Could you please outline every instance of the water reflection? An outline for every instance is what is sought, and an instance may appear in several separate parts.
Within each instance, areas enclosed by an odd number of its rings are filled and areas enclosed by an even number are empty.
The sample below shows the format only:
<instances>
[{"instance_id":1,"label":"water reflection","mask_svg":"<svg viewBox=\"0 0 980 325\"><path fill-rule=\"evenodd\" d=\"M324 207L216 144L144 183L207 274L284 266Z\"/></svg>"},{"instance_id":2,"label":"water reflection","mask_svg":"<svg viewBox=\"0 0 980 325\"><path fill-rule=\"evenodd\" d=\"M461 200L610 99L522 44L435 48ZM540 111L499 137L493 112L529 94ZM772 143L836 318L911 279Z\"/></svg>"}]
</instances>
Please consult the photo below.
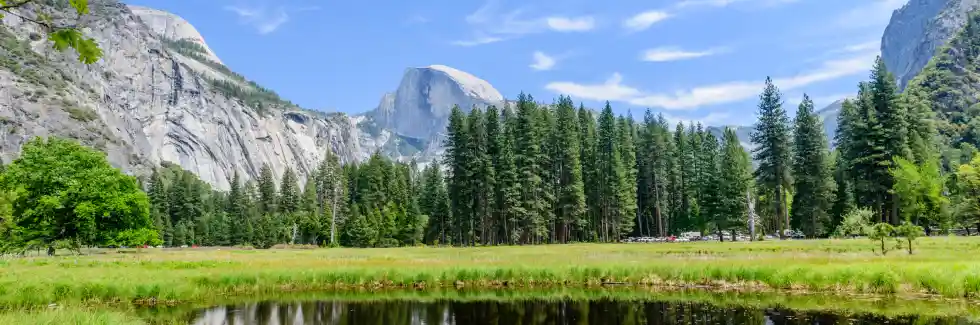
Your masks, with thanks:
<instances>
[{"instance_id":1,"label":"water reflection","mask_svg":"<svg viewBox=\"0 0 980 325\"><path fill-rule=\"evenodd\" d=\"M500 302L496 301L470 302L445 301L433 302L390 301L384 302L309 302L287 303L268 302L216 308L197 312L193 325L312 325L316 324L349 325L451 324L494 325L574 325L597 324L623 325L656 324L715 324L736 325L759 324L856 324L979 324L960 318L939 318L910 316L898 318L887 318L871 315L842 315L830 313L800 312L776 309L729 308L696 303L598 301L542 301Z\"/></svg>"}]
</instances>

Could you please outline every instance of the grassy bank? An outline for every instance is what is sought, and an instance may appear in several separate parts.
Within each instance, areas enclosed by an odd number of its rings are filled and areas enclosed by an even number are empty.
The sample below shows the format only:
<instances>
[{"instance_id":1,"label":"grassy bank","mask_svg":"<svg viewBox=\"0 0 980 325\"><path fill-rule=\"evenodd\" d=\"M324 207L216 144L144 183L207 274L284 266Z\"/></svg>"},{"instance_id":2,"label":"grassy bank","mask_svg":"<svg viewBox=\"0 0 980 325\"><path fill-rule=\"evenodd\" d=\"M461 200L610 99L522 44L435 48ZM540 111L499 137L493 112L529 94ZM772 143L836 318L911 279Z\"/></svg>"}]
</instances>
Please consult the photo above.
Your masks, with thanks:
<instances>
[{"instance_id":1,"label":"grassy bank","mask_svg":"<svg viewBox=\"0 0 980 325\"><path fill-rule=\"evenodd\" d=\"M590 287L616 285L658 287L703 286L718 290L898 294L926 294L959 298L980 297L980 238L928 238L920 240L915 256L895 251L884 257L872 254L873 242L866 240L836 240L744 243L598 244L510 247L279 250L147 250L141 253L110 253L76 257L0 259L0 308L17 309L45 306L51 303L96 305L203 303L239 296L361 288L432 288L461 286L465 288L515 288Z\"/></svg>"}]
</instances>

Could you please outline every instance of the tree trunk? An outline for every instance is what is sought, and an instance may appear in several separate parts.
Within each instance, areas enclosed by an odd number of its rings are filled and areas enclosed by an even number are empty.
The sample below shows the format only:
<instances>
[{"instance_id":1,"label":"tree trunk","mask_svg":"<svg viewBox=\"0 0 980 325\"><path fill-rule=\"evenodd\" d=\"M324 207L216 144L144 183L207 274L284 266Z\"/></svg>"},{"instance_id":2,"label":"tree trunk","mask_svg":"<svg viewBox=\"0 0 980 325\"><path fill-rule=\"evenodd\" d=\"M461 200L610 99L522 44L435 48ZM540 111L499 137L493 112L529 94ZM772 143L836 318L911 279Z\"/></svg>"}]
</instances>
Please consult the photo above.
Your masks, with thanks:
<instances>
[{"instance_id":1,"label":"tree trunk","mask_svg":"<svg viewBox=\"0 0 980 325\"><path fill-rule=\"evenodd\" d=\"M785 239L783 220L783 205L782 188L781 184L777 184L776 189L776 194L777 194L775 198L776 202L776 221L778 229L777 229L780 240Z\"/></svg>"},{"instance_id":2,"label":"tree trunk","mask_svg":"<svg viewBox=\"0 0 980 325\"><path fill-rule=\"evenodd\" d=\"M911 238L907 238L908 244L908 249L909 255L912 255L913 253L912 243L912 239Z\"/></svg>"}]
</instances>

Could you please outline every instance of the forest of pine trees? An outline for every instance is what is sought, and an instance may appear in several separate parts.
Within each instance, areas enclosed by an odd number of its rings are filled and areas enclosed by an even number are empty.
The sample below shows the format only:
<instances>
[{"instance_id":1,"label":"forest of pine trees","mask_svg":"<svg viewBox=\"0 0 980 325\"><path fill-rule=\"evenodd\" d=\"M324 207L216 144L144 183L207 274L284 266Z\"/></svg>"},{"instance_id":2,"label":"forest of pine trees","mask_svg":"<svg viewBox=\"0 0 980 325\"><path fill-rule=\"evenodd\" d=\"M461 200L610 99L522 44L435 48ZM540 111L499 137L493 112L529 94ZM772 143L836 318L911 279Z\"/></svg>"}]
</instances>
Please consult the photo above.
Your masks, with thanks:
<instances>
[{"instance_id":1,"label":"forest of pine trees","mask_svg":"<svg viewBox=\"0 0 980 325\"><path fill-rule=\"evenodd\" d=\"M615 242L627 237L665 237L691 231L727 241L747 232L752 221L757 234L787 235L785 230L796 230L811 238L830 236L847 212L859 207L873 209L879 222L898 224L907 221L934 231L980 222L980 215L968 193L978 190L980 162L964 159L952 161L939 154L943 143L930 123L929 107L899 92L881 60L877 60L868 80L858 86L859 96L843 103L836 138L829 144L812 101L805 94L792 119L777 86L768 78L757 102L758 120L751 133L751 151L746 150L733 129L713 130L700 124L668 123L665 117L647 110L639 123L629 114L617 117L608 101L600 111L592 111L562 95L551 104L541 104L525 93L507 107L452 108L444 140L444 160L425 166L395 162L376 154L363 163L342 165L332 153L302 183L292 169L277 176L265 165L255 180L244 182L236 174L229 192L214 191L192 174L171 165L157 170L147 182L152 218L166 245L252 245L261 248L283 243L369 247L383 247L425 244L467 246L586 242Z\"/></svg>"}]
</instances>

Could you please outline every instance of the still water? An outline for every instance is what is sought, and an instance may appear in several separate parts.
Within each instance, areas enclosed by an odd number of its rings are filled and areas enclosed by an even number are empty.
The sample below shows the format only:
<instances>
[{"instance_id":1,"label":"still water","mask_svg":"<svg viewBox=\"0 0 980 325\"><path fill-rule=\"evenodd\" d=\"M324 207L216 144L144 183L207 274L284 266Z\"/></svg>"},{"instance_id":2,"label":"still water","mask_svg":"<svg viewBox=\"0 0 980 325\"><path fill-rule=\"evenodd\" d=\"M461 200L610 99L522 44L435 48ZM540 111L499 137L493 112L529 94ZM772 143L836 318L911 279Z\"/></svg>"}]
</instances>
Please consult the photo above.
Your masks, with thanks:
<instances>
[{"instance_id":1,"label":"still water","mask_svg":"<svg viewBox=\"0 0 980 325\"><path fill-rule=\"evenodd\" d=\"M302 325L325 324L343 325L460 324L485 325L565 325L605 324L620 325L645 324L720 324L731 325L764 324L888 324L892 325L909 324L980 324L974 321L956 317L943 318L918 316L906 316L893 318L871 315L844 315L826 312L800 312L791 310L724 307L698 303L615 301L611 300L589 301L528 301L506 302L497 301L469 302L446 301L428 302L396 301L374 302L292 302L288 303L266 302L213 308L195 312L190 324L201 325Z\"/></svg>"}]
</instances>

